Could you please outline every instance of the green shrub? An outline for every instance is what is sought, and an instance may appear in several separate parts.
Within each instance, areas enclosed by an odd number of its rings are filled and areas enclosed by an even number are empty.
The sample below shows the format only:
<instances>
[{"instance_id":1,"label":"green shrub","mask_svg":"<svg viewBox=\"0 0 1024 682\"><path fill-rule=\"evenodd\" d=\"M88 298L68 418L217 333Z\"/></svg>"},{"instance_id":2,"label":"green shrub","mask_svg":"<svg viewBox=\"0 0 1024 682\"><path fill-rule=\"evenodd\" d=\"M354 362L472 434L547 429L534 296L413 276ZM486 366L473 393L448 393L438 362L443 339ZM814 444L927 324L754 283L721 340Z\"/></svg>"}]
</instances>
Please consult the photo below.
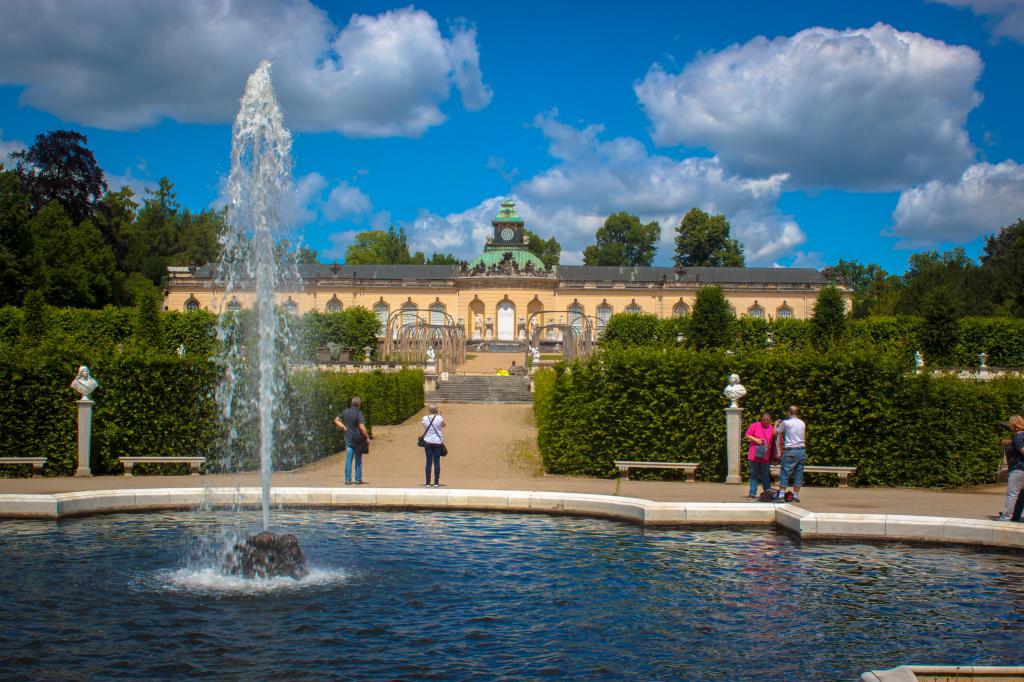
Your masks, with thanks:
<instances>
[{"instance_id":1,"label":"green shrub","mask_svg":"<svg viewBox=\"0 0 1024 682\"><path fill-rule=\"evenodd\" d=\"M535 408L540 448L546 470L551 473L600 476L615 475L614 459L701 462L698 477L704 480L723 480L725 435L722 390L731 371L739 373L749 393L744 401L746 425L765 409L779 417L790 402L800 405L808 427L808 452L810 464L857 466L854 484L947 487L990 482L1000 459L998 422L1024 405L1024 379L977 382L913 374L903 356L865 343L845 346L841 351L822 353L811 350L754 351L737 355L681 349L613 348L588 359L560 365L536 382Z\"/></svg>"},{"instance_id":2,"label":"green shrub","mask_svg":"<svg viewBox=\"0 0 1024 682\"><path fill-rule=\"evenodd\" d=\"M692 317L689 326L689 340L692 346L699 349L714 348L726 348L731 345L733 339L735 315L720 286L703 286L698 290L695 300Z\"/></svg>"},{"instance_id":3,"label":"green shrub","mask_svg":"<svg viewBox=\"0 0 1024 682\"><path fill-rule=\"evenodd\" d=\"M647 345L656 345L664 342L663 336L662 321L658 316L648 313L618 313L611 316L608 321L601 339L602 345L613 345L618 344L630 346Z\"/></svg>"}]
</instances>

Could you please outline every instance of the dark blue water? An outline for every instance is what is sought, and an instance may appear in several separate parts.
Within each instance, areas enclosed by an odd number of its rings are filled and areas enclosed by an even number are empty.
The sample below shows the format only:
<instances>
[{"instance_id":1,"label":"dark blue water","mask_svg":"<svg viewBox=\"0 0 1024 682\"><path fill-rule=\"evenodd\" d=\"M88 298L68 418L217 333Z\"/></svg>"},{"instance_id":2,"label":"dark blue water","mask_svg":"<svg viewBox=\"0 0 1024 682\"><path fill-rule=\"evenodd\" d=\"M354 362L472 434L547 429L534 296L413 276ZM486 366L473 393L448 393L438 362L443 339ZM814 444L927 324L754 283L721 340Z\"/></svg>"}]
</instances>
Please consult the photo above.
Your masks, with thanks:
<instances>
[{"instance_id":1,"label":"dark blue water","mask_svg":"<svg viewBox=\"0 0 1024 682\"><path fill-rule=\"evenodd\" d=\"M188 565L200 539L217 537L222 517L189 513L103 516L59 522L0 521L0 675L5 679L342 679L471 680L514 679L855 680L861 671L904 663L1019 664L1024 658L1024 569L1019 555L978 552L960 548L800 542L771 531L648 529L611 521L560 517L431 512L308 511L276 513L275 529L296 533L317 572L306 587L241 591Z\"/></svg>"}]
</instances>

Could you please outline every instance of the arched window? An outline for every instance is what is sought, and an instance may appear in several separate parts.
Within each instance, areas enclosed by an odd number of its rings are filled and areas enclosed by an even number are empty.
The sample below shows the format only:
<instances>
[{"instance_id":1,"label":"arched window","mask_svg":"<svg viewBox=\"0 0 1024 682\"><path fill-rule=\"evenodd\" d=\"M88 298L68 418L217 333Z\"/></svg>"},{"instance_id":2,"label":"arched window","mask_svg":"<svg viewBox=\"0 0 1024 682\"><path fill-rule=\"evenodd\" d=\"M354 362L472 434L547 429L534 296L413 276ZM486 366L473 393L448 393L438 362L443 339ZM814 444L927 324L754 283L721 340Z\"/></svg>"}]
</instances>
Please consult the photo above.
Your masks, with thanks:
<instances>
[{"instance_id":1,"label":"arched window","mask_svg":"<svg viewBox=\"0 0 1024 682\"><path fill-rule=\"evenodd\" d=\"M337 313L341 312L343 308L342 304L336 294L325 304L325 311L328 313Z\"/></svg>"},{"instance_id":2,"label":"arched window","mask_svg":"<svg viewBox=\"0 0 1024 682\"><path fill-rule=\"evenodd\" d=\"M415 325L417 320L417 308L416 304L410 301L408 301L402 305L402 326Z\"/></svg>"},{"instance_id":3,"label":"arched window","mask_svg":"<svg viewBox=\"0 0 1024 682\"><path fill-rule=\"evenodd\" d=\"M764 308L755 301L754 305L750 306L747 311L747 314L749 317L762 319L765 317L765 312Z\"/></svg>"},{"instance_id":4,"label":"arched window","mask_svg":"<svg viewBox=\"0 0 1024 682\"><path fill-rule=\"evenodd\" d=\"M578 303L573 303L566 308L569 312L569 324L578 334L582 335L584 310L583 306Z\"/></svg>"},{"instance_id":5,"label":"arched window","mask_svg":"<svg viewBox=\"0 0 1024 682\"><path fill-rule=\"evenodd\" d=\"M374 312L376 315L380 326L380 330L383 331L386 327L388 322L389 310L388 304L381 301L374 305Z\"/></svg>"},{"instance_id":6,"label":"arched window","mask_svg":"<svg viewBox=\"0 0 1024 682\"><path fill-rule=\"evenodd\" d=\"M236 313L240 312L242 308L240 303L238 302L237 298L234 297L227 303L226 308L227 312L232 313Z\"/></svg>"},{"instance_id":7,"label":"arched window","mask_svg":"<svg viewBox=\"0 0 1024 682\"><path fill-rule=\"evenodd\" d=\"M689 309L688 305L684 302L680 301L673 307L672 312L672 316L677 318L680 317L686 317L689 313Z\"/></svg>"},{"instance_id":8,"label":"arched window","mask_svg":"<svg viewBox=\"0 0 1024 682\"><path fill-rule=\"evenodd\" d=\"M298 306L296 302L290 297L282 304L282 308L285 313L289 315L296 315L298 311Z\"/></svg>"},{"instance_id":9,"label":"arched window","mask_svg":"<svg viewBox=\"0 0 1024 682\"><path fill-rule=\"evenodd\" d=\"M602 334L612 314L613 310L611 304L603 303L598 305L596 310L598 325L598 332Z\"/></svg>"},{"instance_id":10,"label":"arched window","mask_svg":"<svg viewBox=\"0 0 1024 682\"><path fill-rule=\"evenodd\" d=\"M633 300L625 309L626 314L639 314L643 311L640 306Z\"/></svg>"},{"instance_id":11,"label":"arched window","mask_svg":"<svg viewBox=\"0 0 1024 682\"><path fill-rule=\"evenodd\" d=\"M430 313L429 318L431 325L444 325L446 320L445 311L445 305L436 300L435 302L430 305L429 310Z\"/></svg>"},{"instance_id":12,"label":"arched window","mask_svg":"<svg viewBox=\"0 0 1024 682\"><path fill-rule=\"evenodd\" d=\"M783 305L777 309L776 314L778 319L789 319L793 318L794 311L792 307L791 307L784 301Z\"/></svg>"},{"instance_id":13,"label":"arched window","mask_svg":"<svg viewBox=\"0 0 1024 682\"><path fill-rule=\"evenodd\" d=\"M184 305L184 310L187 312L199 311L200 307L199 301L192 296L191 295Z\"/></svg>"}]
</instances>

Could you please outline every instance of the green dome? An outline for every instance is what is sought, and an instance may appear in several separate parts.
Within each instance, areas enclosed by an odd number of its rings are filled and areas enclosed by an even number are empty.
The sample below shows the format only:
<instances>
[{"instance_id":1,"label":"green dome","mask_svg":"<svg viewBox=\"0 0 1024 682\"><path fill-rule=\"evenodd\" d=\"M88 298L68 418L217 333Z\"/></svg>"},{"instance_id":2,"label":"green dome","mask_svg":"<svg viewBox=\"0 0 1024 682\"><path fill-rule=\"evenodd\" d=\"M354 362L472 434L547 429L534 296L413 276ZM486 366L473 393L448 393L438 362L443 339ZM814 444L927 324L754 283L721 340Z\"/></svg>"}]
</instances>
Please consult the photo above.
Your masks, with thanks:
<instances>
[{"instance_id":1,"label":"green dome","mask_svg":"<svg viewBox=\"0 0 1024 682\"><path fill-rule=\"evenodd\" d=\"M482 265L486 268L499 265L503 261L505 254L510 253L517 267L521 271L526 268L527 263L531 263L534 270L541 273L546 269L542 260L530 252L521 248L503 248L491 246L469 264L470 269Z\"/></svg>"}]
</instances>

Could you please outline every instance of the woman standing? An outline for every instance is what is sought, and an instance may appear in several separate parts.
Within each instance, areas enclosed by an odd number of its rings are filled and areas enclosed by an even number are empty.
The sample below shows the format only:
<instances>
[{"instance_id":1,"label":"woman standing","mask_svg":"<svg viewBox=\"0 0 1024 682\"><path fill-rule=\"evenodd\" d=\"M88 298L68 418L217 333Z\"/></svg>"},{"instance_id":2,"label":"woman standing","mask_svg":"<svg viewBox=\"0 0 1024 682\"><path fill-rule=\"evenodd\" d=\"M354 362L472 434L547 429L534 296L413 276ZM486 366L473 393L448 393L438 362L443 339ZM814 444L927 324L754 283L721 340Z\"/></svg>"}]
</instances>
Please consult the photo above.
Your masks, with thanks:
<instances>
[{"instance_id":1,"label":"woman standing","mask_svg":"<svg viewBox=\"0 0 1024 682\"><path fill-rule=\"evenodd\" d=\"M436 404L430 404L428 408L428 414L422 418L422 424L424 428L422 439L424 446L426 459L425 474L425 487L439 487L440 465L440 460L443 450L443 435L442 428L447 424L439 412ZM433 484L431 484L431 474L433 468Z\"/></svg>"},{"instance_id":2,"label":"woman standing","mask_svg":"<svg viewBox=\"0 0 1024 682\"><path fill-rule=\"evenodd\" d=\"M1005 462L1008 469L1007 490L1004 508L997 520L1001 521L1020 520L1019 512L1015 514L1015 507L1024 485L1024 417L1015 415L1009 418L1008 425L1013 437L1008 441L1003 441Z\"/></svg>"},{"instance_id":3,"label":"woman standing","mask_svg":"<svg viewBox=\"0 0 1024 682\"><path fill-rule=\"evenodd\" d=\"M768 491L772 485L769 468L770 452L773 445L773 428L770 413L766 411L761 414L760 421L752 423L746 433L746 437L749 442L748 459L750 469L749 492L748 498L754 499L758 498L757 489L758 483L761 483L763 491Z\"/></svg>"}]
</instances>

